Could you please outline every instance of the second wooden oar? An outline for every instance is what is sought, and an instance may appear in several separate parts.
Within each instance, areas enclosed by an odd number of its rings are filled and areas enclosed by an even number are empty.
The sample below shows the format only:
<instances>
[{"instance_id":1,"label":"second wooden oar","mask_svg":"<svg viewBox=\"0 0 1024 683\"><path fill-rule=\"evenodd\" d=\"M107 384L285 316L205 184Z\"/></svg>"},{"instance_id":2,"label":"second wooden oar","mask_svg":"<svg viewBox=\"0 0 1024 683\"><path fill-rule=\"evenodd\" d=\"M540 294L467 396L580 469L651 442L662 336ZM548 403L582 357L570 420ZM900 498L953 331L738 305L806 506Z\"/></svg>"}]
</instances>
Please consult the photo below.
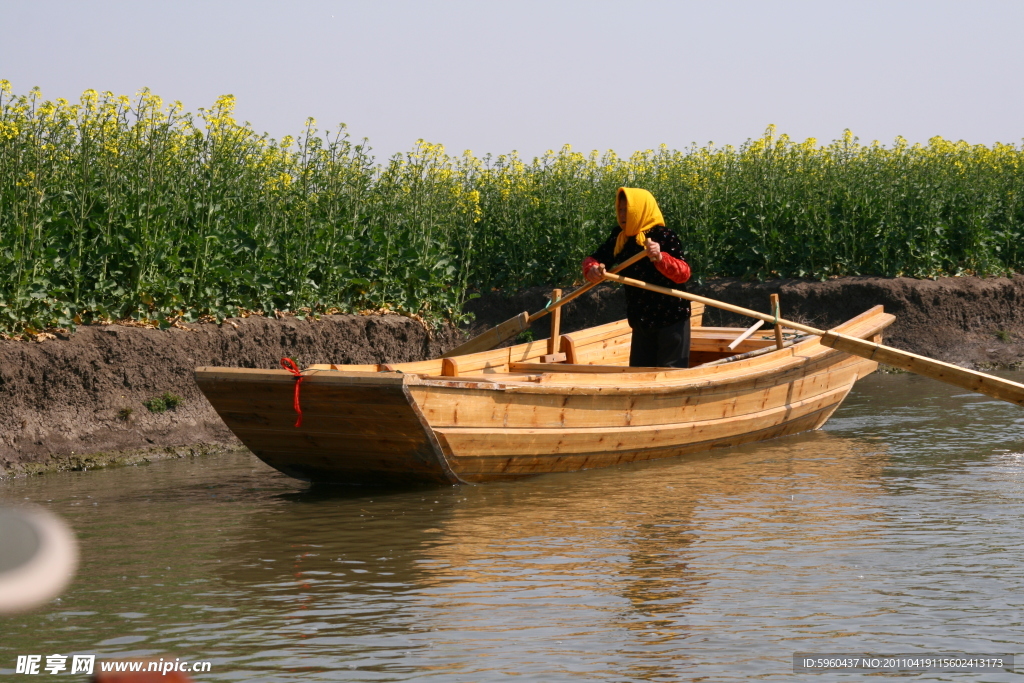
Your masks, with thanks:
<instances>
[{"instance_id":1,"label":"second wooden oar","mask_svg":"<svg viewBox=\"0 0 1024 683\"><path fill-rule=\"evenodd\" d=\"M741 343L755 333L758 329L764 325L765 321L759 319L755 324L751 326L727 346L729 350L733 350Z\"/></svg>"},{"instance_id":2,"label":"second wooden oar","mask_svg":"<svg viewBox=\"0 0 1024 683\"><path fill-rule=\"evenodd\" d=\"M598 281L583 285L566 296L551 302L544 308L532 314L524 312L502 323L479 334L469 340L445 353L441 357L446 358L489 350L510 338L515 336L529 328L532 323L545 316L555 309L566 304L585 293L603 281ZM637 262L647 255L646 251L642 251L612 269L611 273L618 273Z\"/></svg>"},{"instance_id":3,"label":"second wooden oar","mask_svg":"<svg viewBox=\"0 0 1024 683\"><path fill-rule=\"evenodd\" d=\"M889 365L995 398L1024 406L1024 385L991 375L962 368L958 366L836 332L822 330L716 300L656 285L606 272L605 279L692 301L805 332L812 335L820 336L822 344L841 351Z\"/></svg>"}]
</instances>

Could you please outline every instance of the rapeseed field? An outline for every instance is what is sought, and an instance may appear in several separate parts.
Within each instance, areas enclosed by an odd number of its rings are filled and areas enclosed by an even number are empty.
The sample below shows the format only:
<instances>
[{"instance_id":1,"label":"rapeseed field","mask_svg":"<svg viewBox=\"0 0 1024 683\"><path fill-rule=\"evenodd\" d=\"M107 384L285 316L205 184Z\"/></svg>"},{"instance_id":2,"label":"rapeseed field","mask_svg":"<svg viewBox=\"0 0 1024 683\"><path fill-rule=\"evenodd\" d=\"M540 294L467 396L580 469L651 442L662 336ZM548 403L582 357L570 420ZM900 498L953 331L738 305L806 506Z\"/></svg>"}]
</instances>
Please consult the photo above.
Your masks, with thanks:
<instances>
[{"instance_id":1,"label":"rapeseed field","mask_svg":"<svg viewBox=\"0 0 1024 683\"><path fill-rule=\"evenodd\" d=\"M365 140L353 141L343 125L322 131L311 118L296 136L275 140L234 119L232 95L192 114L144 89L133 97L87 90L77 103L45 100L38 88L19 96L8 81L0 81L0 332L14 334L124 318L170 325L175 321L281 311L304 314L389 309L436 320L459 319L461 306L474 291L545 284L566 286L579 279L579 262L610 232L614 189L623 185L649 188L658 199L668 223L682 238L697 276L777 277L1002 275L1024 268L1024 145L979 145L933 138L926 144L861 142L849 131L827 144L792 140L772 127L739 147L707 145L675 150L663 146L622 158L612 152L583 154L567 146L531 160L507 155L450 155L443 146L418 140L410 152L379 162Z\"/></svg>"}]
</instances>

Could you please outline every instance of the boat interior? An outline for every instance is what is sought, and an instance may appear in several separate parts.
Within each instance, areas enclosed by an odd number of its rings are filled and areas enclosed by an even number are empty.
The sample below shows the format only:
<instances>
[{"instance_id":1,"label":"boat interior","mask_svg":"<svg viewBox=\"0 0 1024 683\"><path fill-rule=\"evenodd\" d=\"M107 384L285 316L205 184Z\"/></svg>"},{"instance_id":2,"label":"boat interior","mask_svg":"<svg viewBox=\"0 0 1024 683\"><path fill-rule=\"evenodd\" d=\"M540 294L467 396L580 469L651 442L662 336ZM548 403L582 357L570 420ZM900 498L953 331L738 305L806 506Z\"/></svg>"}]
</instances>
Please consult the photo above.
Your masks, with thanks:
<instances>
[{"instance_id":1,"label":"boat interior","mask_svg":"<svg viewBox=\"0 0 1024 683\"><path fill-rule=\"evenodd\" d=\"M425 380L514 383L519 382L544 383L557 381L610 383L616 381L615 373L643 374L687 371L662 368L641 368L628 366L632 330L624 319L615 322L560 335L556 333L554 340L547 338L466 355L405 363L349 365L339 364L317 364L309 366L308 370L375 373L386 372L413 374ZM728 327L706 327L701 324L705 306L695 303L692 307L690 368L705 367L766 354L781 347L770 323L746 337L747 329ZM782 345L787 347L809 338L794 330L781 328Z\"/></svg>"}]
</instances>

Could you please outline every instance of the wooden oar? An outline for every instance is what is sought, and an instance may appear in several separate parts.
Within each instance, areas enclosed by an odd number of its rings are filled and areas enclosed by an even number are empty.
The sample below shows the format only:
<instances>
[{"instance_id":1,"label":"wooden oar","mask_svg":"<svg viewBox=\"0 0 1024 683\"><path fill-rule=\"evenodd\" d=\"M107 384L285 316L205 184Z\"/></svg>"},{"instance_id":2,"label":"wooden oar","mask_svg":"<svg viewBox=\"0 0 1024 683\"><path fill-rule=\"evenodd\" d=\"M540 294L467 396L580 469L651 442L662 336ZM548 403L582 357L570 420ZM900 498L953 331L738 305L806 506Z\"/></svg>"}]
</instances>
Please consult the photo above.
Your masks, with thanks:
<instances>
[{"instance_id":1,"label":"wooden oar","mask_svg":"<svg viewBox=\"0 0 1024 683\"><path fill-rule=\"evenodd\" d=\"M587 283L567 295L549 303L546 307L532 314L524 312L498 325L483 332L442 355L443 358L489 350L510 338L529 328L532 323L545 316L557 308L566 304L585 293L603 281ZM644 250L609 271L613 273L618 273L637 262L647 255Z\"/></svg>"},{"instance_id":2,"label":"wooden oar","mask_svg":"<svg viewBox=\"0 0 1024 683\"><path fill-rule=\"evenodd\" d=\"M802 331L809 334L819 336L822 344L838 350L899 368L1002 400L1024 406L1024 385L991 375L962 368L958 366L836 332L822 330L723 302L606 272L605 279L696 302L724 310Z\"/></svg>"}]
</instances>

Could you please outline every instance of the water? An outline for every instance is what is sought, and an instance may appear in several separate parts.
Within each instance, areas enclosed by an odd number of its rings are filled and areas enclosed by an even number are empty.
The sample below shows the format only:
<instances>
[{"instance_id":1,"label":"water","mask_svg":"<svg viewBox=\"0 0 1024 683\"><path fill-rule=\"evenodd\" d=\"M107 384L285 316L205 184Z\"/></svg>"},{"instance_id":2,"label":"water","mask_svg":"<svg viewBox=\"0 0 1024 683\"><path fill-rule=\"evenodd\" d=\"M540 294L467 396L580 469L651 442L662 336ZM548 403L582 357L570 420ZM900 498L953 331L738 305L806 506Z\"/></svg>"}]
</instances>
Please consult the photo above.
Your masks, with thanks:
<instances>
[{"instance_id":1,"label":"water","mask_svg":"<svg viewBox=\"0 0 1024 683\"><path fill-rule=\"evenodd\" d=\"M83 545L79 575L61 599L28 616L0 617L0 677L13 680L16 654L94 653L106 658L149 657L212 661L212 671L196 680L293 681L608 681L863 680L864 673L793 674L794 651L891 653L922 652L1024 653L1024 409L908 375L874 375L861 382L823 431L694 457L505 483L395 491L309 489L242 454L83 473L67 473L0 482L2 499L39 502L71 522ZM1017 674L926 674L915 680L1016 680Z\"/></svg>"}]
</instances>

